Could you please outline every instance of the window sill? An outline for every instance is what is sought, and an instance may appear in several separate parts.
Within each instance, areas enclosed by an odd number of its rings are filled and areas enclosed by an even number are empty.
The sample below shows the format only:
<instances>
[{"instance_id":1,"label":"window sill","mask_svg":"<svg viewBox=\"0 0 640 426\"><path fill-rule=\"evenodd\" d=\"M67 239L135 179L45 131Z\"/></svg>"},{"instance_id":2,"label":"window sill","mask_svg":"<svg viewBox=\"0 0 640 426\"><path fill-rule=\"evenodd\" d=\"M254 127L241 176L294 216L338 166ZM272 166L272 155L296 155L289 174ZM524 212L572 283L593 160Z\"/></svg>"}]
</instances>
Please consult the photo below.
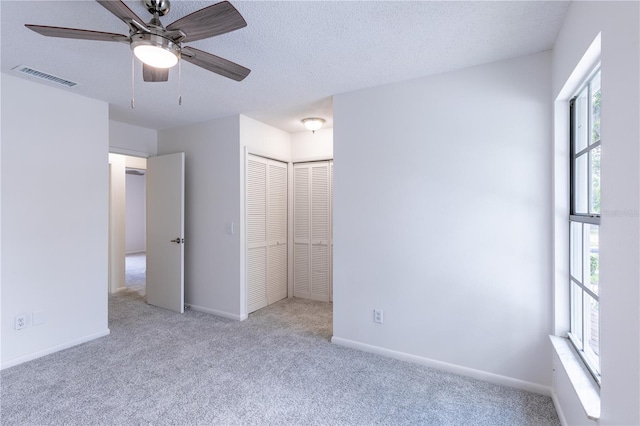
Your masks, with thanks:
<instances>
[{"instance_id":1,"label":"window sill","mask_svg":"<svg viewBox=\"0 0 640 426\"><path fill-rule=\"evenodd\" d=\"M573 387L589 419L598 420L600 416L601 407L600 400L600 389L578 355L568 339L550 335L550 340Z\"/></svg>"}]
</instances>

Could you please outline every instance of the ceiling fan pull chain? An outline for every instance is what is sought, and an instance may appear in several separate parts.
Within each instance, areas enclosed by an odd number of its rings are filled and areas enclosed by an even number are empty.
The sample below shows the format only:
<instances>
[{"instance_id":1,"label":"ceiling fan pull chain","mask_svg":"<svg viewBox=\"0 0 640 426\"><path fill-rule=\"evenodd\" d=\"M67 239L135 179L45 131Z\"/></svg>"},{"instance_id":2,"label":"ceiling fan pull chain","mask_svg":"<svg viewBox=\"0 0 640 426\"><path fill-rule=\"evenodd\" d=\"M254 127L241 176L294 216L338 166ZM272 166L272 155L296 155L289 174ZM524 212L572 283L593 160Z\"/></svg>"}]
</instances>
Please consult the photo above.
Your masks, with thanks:
<instances>
[{"instance_id":1,"label":"ceiling fan pull chain","mask_svg":"<svg viewBox=\"0 0 640 426\"><path fill-rule=\"evenodd\" d=\"M180 57L178 61L179 85L179 99L178 101L180 107L182 105L181 86L181 59Z\"/></svg>"},{"instance_id":2,"label":"ceiling fan pull chain","mask_svg":"<svg viewBox=\"0 0 640 426\"><path fill-rule=\"evenodd\" d=\"M135 70L135 63L133 51L131 53L131 108L134 109L135 107L135 100L134 98L135 94L134 90Z\"/></svg>"}]
</instances>

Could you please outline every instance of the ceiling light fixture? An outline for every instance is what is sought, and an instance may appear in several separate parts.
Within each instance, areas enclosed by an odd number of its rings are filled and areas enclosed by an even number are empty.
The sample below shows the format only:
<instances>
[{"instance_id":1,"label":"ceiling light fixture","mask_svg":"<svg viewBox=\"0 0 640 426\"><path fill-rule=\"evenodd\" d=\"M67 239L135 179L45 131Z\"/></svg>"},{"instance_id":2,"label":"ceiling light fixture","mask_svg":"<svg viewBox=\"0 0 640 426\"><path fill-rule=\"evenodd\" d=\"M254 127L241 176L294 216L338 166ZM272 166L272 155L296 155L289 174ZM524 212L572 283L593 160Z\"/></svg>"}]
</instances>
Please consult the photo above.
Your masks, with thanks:
<instances>
[{"instance_id":1,"label":"ceiling light fixture","mask_svg":"<svg viewBox=\"0 0 640 426\"><path fill-rule=\"evenodd\" d=\"M171 68L177 64L180 54L179 46L175 43L161 36L147 33L148 34L136 34L131 37L131 47L136 57L144 63L155 68Z\"/></svg>"},{"instance_id":2,"label":"ceiling light fixture","mask_svg":"<svg viewBox=\"0 0 640 426\"><path fill-rule=\"evenodd\" d=\"M315 133L315 131L320 129L325 122L325 120L321 118L306 118L302 120L302 122L305 126L307 129L312 131L312 133Z\"/></svg>"}]
</instances>

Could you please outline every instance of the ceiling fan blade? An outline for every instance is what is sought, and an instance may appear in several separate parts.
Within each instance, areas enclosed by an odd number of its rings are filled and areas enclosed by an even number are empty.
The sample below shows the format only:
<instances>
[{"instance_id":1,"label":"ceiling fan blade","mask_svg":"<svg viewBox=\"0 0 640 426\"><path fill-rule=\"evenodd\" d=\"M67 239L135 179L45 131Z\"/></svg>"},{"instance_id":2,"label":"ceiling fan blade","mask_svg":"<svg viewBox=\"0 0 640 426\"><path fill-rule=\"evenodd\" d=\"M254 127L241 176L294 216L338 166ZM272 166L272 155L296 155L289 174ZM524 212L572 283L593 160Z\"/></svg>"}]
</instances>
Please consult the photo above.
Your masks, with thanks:
<instances>
[{"instance_id":1,"label":"ceiling fan blade","mask_svg":"<svg viewBox=\"0 0 640 426\"><path fill-rule=\"evenodd\" d=\"M129 7L120 0L95 0L104 7L114 15L120 19L128 25L131 26L131 22L134 22L135 26L140 29L144 29L148 32L148 29L144 23L144 21L137 16Z\"/></svg>"},{"instance_id":2,"label":"ceiling fan blade","mask_svg":"<svg viewBox=\"0 0 640 426\"><path fill-rule=\"evenodd\" d=\"M101 32L97 31L78 29L59 27L45 26L26 24L26 27L44 36L76 39L104 41L129 42L128 36L114 33Z\"/></svg>"},{"instance_id":3,"label":"ceiling fan blade","mask_svg":"<svg viewBox=\"0 0 640 426\"><path fill-rule=\"evenodd\" d=\"M146 82L164 82L168 81L169 72L169 68L156 68L143 63L143 80Z\"/></svg>"},{"instance_id":4,"label":"ceiling fan blade","mask_svg":"<svg viewBox=\"0 0 640 426\"><path fill-rule=\"evenodd\" d=\"M191 47L183 47L181 58L196 65L213 72L236 81L242 81L251 71L251 70L240 65L225 59Z\"/></svg>"},{"instance_id":5,"label":"ceiling fan blade","mask_svg":"<svg viewBox=\"0 0 640 426\"><path fill-rule=\"evenodd\" d=\"M190 42L215 36L230 32L247 26L247 23L237 10L227 1L223 1L192 13L170 24L166 28L169 30L181 30L187 35L183 42Z\"/></svg>"}]
</instances>

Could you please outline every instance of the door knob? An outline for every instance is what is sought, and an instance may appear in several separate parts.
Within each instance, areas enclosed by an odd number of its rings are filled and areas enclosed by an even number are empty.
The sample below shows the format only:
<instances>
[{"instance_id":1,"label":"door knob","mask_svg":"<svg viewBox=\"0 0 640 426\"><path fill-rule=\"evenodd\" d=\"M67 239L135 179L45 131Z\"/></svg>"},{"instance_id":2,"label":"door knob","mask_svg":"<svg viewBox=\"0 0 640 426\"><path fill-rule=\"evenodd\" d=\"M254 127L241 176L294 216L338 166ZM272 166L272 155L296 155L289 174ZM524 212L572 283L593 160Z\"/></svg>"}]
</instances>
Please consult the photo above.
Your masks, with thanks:
<instances>
[{"instance_id":1,"label":"door knob","mask_svg":"<svg viewBox=\"0 0 640 426\"><path fill-rule=\"evenodd\" d=\"M178 244L184 243L184 239L179 237L178 238L171 240L170 241L170 242L174 242Z\"/></svg>"}]
</instances>

